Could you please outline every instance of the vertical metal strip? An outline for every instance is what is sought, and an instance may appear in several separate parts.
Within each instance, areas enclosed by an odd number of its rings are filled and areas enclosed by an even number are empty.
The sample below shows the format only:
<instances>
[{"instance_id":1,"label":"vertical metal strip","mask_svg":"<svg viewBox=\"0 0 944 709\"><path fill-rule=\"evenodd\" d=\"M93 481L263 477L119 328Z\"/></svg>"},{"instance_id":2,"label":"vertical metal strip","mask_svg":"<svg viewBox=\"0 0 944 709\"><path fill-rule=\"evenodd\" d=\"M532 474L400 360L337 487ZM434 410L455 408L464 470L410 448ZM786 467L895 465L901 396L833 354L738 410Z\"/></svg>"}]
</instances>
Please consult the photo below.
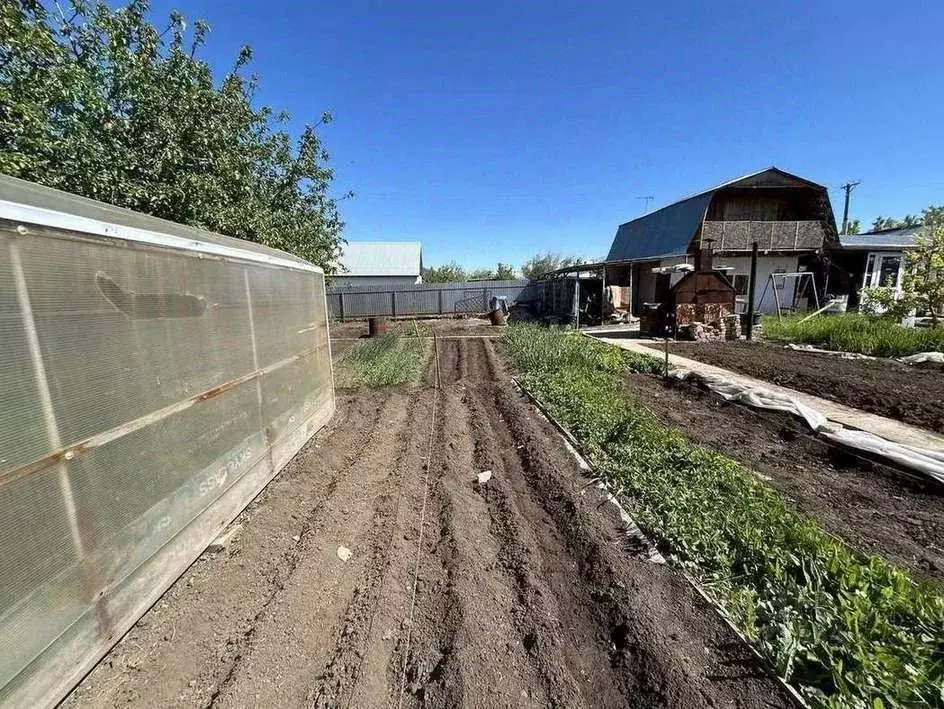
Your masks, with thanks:
<instances>
[{"instance_id":1,"label":"vertical metal strip","mask_svg":"<svg viewBox=\"0 0 944 709\"><path fill-rule=\"evenodd\" d=\"M243 268L244 283L247 302L253 371L259 372L260 367L257 349L257 342L254 321L253 303L248 268ZM263 407L263 398L261 376L255 377L259 423L264 439L269 450L265 453L271 465L272 458L270 454L271 446L270 436L265 419Z\"/></svg>"},{"instance_id":2,"label":"vertical metal strip","mask_svg":"<svg viewBox=\"0 0 944 709\"><path fill-rule=\"evenodd\" d=\"M51 450L58 450L63 447L52 401L35 322L18 247L15 241L10 241L11 261L18 303L20 307L22 323L27 336L28 347L32 363L41 405L48 444ZM72 487L66 463L59 463L57 467L59 485L66 511L74 550L77 558L81 560L85 554Z\"/></svg>"},{"instance_id":3,"label":"vertical metal strip","mask_svg":"<svg viewBox=\"0 0 944 709\"><path fill-rule=\"evenodd\" d=\"M328 367L331 395L331 402L333 408L336 404L336 394L332 355L331 350L330 326L327 299L327 287L322 274L321 278L322 296L322 302L324 310L324 330L327 348ZM317 294L318 275L314 273L312 278L313 294L313 299L315 306L318 303Z\"/></svg>"}]
</instances>

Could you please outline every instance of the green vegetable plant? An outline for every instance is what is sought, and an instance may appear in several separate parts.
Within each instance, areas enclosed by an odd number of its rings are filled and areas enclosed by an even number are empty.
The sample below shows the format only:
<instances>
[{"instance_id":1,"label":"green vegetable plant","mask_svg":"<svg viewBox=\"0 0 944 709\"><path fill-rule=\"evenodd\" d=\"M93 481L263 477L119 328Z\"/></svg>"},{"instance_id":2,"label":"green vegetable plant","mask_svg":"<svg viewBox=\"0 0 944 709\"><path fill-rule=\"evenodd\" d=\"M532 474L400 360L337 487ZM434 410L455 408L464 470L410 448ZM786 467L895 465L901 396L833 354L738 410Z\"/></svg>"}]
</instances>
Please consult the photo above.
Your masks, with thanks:
<instances>
[{"instance_id":1,"label":"green vegetable plant","mask_svg":"<svg viewBox=\"0 0 944 709\"><path fill-rule=\"evenodd\" d=\"M882 357L892 357L930 351L944 351L944 327L920 328L906 328L887 318L852 313L843 315L819 316L803 321L805 316L785 316L782 321L775 317L766 317L763 322L764 337L771 340L812 344L828 349L853 352Z\"/></svg>"},{"instance_id":2,"label":"green vegetable plant","mask_svg":"<svg viewBox=\"0 0 944 709\"><path fill-rule=\"evenodd\" d=\"M338 388L369 387L382 387L417 381L421 374L426 360L428 348L425 340L414 338L406 338L391 334L380 337L359 341L341 354L335 367L335 381Z\"/></svg>"}]
</instances>

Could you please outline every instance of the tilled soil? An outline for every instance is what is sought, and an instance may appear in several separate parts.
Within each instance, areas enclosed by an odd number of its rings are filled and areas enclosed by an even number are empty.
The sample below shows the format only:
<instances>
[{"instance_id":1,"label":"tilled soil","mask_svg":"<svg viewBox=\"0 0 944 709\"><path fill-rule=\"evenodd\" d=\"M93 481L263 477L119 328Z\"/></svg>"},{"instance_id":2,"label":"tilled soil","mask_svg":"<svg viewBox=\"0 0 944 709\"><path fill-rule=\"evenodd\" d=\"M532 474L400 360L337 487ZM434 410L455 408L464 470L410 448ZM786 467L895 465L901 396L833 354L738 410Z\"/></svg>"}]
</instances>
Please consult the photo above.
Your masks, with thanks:
<instances>
[{"instance_id":1,"label":"tilled soil","mask_svg":"<svg viewBox=\"0 0 944 709\"><path fill-rule=\"evenodd\" d=\"M787 706L790 697L765 674L743 644L677 572L637 557L616 512L584 475L556 433L512 387L491 342L484 340L439 341L439 369L432 358L422 386L382 391L360 390L339 395L339 414L241 516L242 531L227 551L204 555L135 626L65 702L71 706L431 706L435 707L554 706ZM354 552L346 563L337 556L340 544ZM479 485L476 473L492 471L491 480Z\"/></svg>"},{"instance_id":2,"label":"tilled soil","mask_svg":"<svg viewBox=\"0 0 944 709\"><path fill-rule=\"evenodd\" d=\"M920 368L885 359L844 359L838 356L796 351L771 343L726 342L684 343L673 343L672 350L676 354L805 392L873 413L944 434L944 373L938 370Z\"/></svg>"},{"instance_id":3,"label":"tilled soil","mask_svg":"<svg viewBox=\"0 0 944 709\"><path fill-rule=\"evenodd\" d=\"M668 384L648 375L631 375L627 385L630 395L669 426L682 431L690 439L730 456L758 474L794 507L817 520L828 530L864 552L877 554L898 565L911 569L917 576L940 583L944 578L944 495L927 484L891 469L857 458L809 434L803 424L789 415L748 409L686 383Z\"/></svg>"}]
</instances>

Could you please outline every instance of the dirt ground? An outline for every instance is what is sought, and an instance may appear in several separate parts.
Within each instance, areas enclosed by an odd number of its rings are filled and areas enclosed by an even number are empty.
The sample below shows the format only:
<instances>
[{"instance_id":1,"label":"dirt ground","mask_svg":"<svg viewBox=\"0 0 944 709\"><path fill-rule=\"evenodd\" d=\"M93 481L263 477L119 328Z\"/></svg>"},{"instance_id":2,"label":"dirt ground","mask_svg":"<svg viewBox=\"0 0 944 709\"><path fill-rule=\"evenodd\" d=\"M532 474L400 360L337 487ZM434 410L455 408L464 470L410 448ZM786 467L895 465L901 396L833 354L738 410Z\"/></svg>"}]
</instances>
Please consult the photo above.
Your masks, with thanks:
<instances>
[{"instance_id":1,"label":"dirt ground","mask_svg":"<svg viewBox=\"0 0 944 709\"><path fill-rule=\"evenodd\" d=\"M919 368L884 359L844 359L837 356L795 351L773 343L726 342L687 343L673 343L672 350L676 354L826 398L843 404L944 434L944 372Z\"/></svg>"},{"instance_id":2,"label":"dirt ground","mask_svg":"<svg viewBox=\"0 0 944 709\"><path fill-rule=\"evenodd\" d=\"M855 548L882 556L893 563L910 569L919 577L939 582L944 581L944 496L919 481L854 457L808 434L803 424L786 414L761 412L723 401L720 397L685 383L666 385L660 379L646 375L632 375L627 386L631 395L668 425L683 431L687 437L734 458L756 472L796 508L819 521L825 529L846 540Z\"/></svg>"},{"instance_id":3,"label":"dirt ground","mask_svg":"<svg viewBox=\"0 0 944 709\"><path fill-rule=\"evenodd\" d=\"M619 707L788 706L789 696L764 673L742 643L674 569L648 562L630 545L614 507L604 502L554 431L512 386L491 340L463 339L439 342L439 372L431 361L422 385L381 391L359 390L339 394L339 412L241 516L241 531L227 551L204 555L135 626L66 701L66 706L248 706ZM491 480L479 485L476 474L491 470ZM347 562L338 557L342 545L354 553Z\"/></svg>"}]
</instances>

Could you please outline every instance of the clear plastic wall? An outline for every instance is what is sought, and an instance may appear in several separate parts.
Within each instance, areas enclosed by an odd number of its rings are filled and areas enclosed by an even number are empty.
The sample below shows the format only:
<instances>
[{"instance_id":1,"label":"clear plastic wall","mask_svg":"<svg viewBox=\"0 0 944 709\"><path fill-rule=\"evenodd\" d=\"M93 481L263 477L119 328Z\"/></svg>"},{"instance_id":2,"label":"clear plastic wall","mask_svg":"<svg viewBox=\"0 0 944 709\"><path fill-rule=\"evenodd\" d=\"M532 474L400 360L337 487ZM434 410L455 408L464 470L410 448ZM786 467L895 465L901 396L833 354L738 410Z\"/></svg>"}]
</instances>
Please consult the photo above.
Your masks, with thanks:
<instances>
[{"instance_id":1,"label":"clear plastic wall","mask_svg":"<svg viewBox=\"0 0 944 709\"><path fill-rule=\"evenodd\" d=\"M203 253L196 241L188 251L13 219L9 200L0 223L0 606L0 706L53 705L84 675L334 412L323 274L302 262L269 263L235 248L226 256Z\"/></svg>"}]
</instances>

